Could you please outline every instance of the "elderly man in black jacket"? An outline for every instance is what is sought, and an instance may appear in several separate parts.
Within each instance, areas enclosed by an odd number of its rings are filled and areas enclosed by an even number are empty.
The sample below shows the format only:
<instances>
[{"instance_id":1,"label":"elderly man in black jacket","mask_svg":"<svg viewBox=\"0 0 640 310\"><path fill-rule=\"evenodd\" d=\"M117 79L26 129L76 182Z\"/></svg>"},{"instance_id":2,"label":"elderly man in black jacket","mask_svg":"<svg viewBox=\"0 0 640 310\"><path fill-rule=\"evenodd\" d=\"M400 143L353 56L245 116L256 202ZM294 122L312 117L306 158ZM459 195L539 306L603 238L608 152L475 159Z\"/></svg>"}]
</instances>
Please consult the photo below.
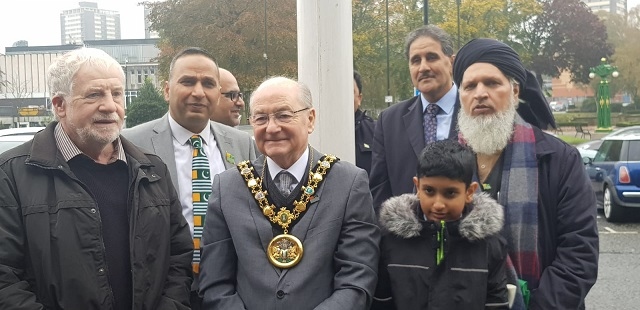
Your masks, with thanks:
<instances>
[{"instance_id":1,"label":"elderly man in black jacket","mask_svg":"<svg viewBox=\"0 0 640 310\"><path fill-rule=\"evenodd\" d=\"M528 287L522 291L529 310L546 309L585 309L584 299L596 280L598 267L598 234L596 224L596 198L588 181L579 152L573 147L541 130L555 126L553 116L534 75L524 68L517 53L504 43L491 39L475 39L463 46L456 56L453 69L454 80L459 89L461 107L458 122L461 139L477 153L477 176L482 188L505 207L505 223L502 233L507 241L515 281ZM517 310L523 305L514 305Z\"/></svg>"},{"instance_id":2,"label":"elderly man in black jacket","mask_svg":"<svg viewBox=\"0 0 640 310\"><path fill-rule=\"evenodd\" d=\"M124 119L124 74L118 62L102 51L83 47L63 55L50 66L47 76L53 107L57 120L35 135L33 140L4 153L0 157L0 278L0 309L188 309L190 287L192 280L191 261L193 249L189 228L181 212L181 207L166 166L158 157L140 150L119 135Z\"/></svg>"},{"instance_id":3,"label":"elderly man in black jacket","mask_svg":"<svg viewBox=\"0 0 640 310\"><path fill-rule=\"evenodd\" d=\"M366 115L366 111L361 110L360 108L362 100L362 81L360 73L358 71L354 71L354 92L355 140L356 146L355 150L356 158L356 166L365 170L370 174L373 141L373 137L375 126L375 121L370 116Z\"/></svg>"}]
</instances>

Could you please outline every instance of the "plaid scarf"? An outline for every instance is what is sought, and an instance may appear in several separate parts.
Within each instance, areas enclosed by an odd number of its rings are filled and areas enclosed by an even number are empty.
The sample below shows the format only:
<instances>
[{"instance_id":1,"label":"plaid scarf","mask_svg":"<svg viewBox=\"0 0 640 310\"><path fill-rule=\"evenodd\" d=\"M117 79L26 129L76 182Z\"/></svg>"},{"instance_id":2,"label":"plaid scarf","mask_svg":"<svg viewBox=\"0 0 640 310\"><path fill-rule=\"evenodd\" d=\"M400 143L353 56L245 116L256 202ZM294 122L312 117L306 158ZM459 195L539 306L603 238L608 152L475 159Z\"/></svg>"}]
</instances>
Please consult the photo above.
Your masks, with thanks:
<instances>
[{"instance_id":1,"label":"plaid scarf","mask_svg":"<svg viewBox=\"0 0 640 310\"><path fill-rule=\"evenodd\" d=\"M535 147L535 138L532 126L522 120L520 116L516 115L512 139L505 150L500 193L498 199L500 204L505 207L505 222L502 234L507 241L510 260L519 279L527 280L529 288L537 288L540 276L540 270L538 250L538 171Z\"/></svg>"},{"instance_id":2,"label":"plaid scarf","mask_svg":"<svg viewBox=\"0 0 640 310\"><path fill-rule=\"evenodd\" d=\"M508 246L507 272L511 283L516 283L516 279L525 280L529 289L537 288L540 277L540 270L538 250L538 171L535 147L535 136L532 126L525 121L516 113L514 124L514 132L510 141L504 151L501 185L497 201L504 207L505 221L501 234L506 239ZM523 303L521 291L519 290L512 309L527 309ZM464 138L460 132L459 139L462 144L466 144ZM477 176L473 177L477 182Z\"/></svg>"}]
</instances>

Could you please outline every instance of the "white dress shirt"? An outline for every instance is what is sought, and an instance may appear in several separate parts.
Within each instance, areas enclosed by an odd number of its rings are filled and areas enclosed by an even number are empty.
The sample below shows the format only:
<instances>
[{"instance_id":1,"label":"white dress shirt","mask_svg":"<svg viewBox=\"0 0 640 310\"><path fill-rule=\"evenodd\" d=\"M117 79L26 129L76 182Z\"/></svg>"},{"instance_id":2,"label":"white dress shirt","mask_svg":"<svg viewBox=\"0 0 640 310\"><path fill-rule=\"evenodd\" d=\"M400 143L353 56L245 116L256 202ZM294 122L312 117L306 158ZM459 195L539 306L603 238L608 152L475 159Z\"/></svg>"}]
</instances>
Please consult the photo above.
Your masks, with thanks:
<instances>
[{"instance_id":1,"label":"white dress shirt","mask_svg":"<svg viewBox=\"0 0 640 310\"><path fill-rule=\"evenodd\" d=\"M454 107L456 102L457 94L457 88L454 83L451 88L441 99L436 102L432 103L438 105L441 110L436 117L437 121L437 132L436 136L438 141L448 139L453 118ZM431 103L421 94L421 101L423 110L423 114L426 109L427 105Z\"/></svg>"},{"instance_id":2,"label":"white dress shirt","mask_svg":"<svg viewBox=\"0 0 640 310\"><path fill-rule=\"evenodd\" d=\"M193 219L192 178L192 146L189 141L192 135L200 135L204 144L203 149L209 161L211 176L212 180L216 174L223 172L225 169L221 154L216 142L210 126L207 126L201 133L193 133L178 124L169 114L169 122L173 138L173 146L177 172L178 175L173 177L177 177L179 186L179 197L182 207L182 213L190 227L192 238L194 227Z\"/></svg>"},{"instance_id":3,"label":"white dress shirt","mask_svg":"<svg viewBox=\"0 0 640 310\"><path fill-rule=\"evenodd\" d=\"M279 173L284 170L292 174L296 178L292 182L291 187L295 188L303 177L307 169L308 165L309 148L307 147L303 153L299 158L292 166L287 169L282 168L271 159L272 158L267 157L267 164L272 180Z\"/></svg>"}]
</instances>

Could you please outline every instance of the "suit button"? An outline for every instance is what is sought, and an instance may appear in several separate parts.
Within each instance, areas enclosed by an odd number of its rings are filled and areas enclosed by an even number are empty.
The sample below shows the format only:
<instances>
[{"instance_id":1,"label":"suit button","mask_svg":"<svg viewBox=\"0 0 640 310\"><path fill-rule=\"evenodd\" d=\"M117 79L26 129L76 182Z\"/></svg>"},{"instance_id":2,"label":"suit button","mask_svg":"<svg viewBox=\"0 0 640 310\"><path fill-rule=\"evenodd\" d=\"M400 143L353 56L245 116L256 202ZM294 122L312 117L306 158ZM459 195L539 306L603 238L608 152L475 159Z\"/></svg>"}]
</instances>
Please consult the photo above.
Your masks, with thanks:
<instances>
[{"instance_id":1,"label":"suit button","mask_svg":"<svg viewBox=\"0 0 640 310\"><path fill-rule=\"evenodd\" d=\"M98 272L99 275L103 275L105 273L105 269L104 268L100 268L99 267Z\"/></svg>"},{"instance_id":2,"label":"suit button","mask_svg":"<svg viewBox=\"0 0 640 310\"><path fill-rule=\"evenodd\" d=\"M280 299L284 298L285 295L284 291L280 290L278 290L276 294L277 298Z\"/></svg>"}]
</instances>

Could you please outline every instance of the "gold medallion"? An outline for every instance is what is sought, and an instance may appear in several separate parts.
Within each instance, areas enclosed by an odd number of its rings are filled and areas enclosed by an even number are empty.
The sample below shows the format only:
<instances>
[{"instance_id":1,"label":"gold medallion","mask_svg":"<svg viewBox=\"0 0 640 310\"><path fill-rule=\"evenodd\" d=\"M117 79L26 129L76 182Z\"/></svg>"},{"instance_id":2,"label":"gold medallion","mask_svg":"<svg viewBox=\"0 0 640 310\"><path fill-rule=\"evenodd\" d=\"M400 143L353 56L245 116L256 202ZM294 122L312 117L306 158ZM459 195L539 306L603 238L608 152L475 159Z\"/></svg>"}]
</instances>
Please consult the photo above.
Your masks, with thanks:
<instances>
[{"instance_id":1,"label":"gold medallion","mask_svg":"<svg viewBox=\"0 0 640 310\"><path fill-rule=\"evenodd\" d=\"M267 248L267 255L270 262L276 267L285 269L290 268L299 263L303 255L303 247L301 241L293 235L287 234L280 234L272 239Z\"/></svg>"},{"instance_id":2,"label":"gold medallion","mask_svg":"<svg viewBox=\"0 0 640 310\"><path fill-rule=\"evenodd\" d=\"M290 226L303 213L307 210L307 205L312 199L317 189L323 181L325 176L331 168L331 164L339 159L332 155L324 155L318 162L314 171L312 171L313 153L311 153L311 158L309 161L309 178L306 186L302 186L302 189L291 208L282 206L278 210L271 200L263 183L265 169L262 170L262 177L257 176L253 167L249 161L243 161L237 165L238 170L245 180L248 188L264 214L271 223L276 224L282 229L283 233L273 238L267 248L267 256L271 264L279 268L290 268L298 264L302 257L303 253L303 249L302 242L295 235L288 234ZM263 167L266 167L266 158Z\"/></svg>"}]
</instances>

